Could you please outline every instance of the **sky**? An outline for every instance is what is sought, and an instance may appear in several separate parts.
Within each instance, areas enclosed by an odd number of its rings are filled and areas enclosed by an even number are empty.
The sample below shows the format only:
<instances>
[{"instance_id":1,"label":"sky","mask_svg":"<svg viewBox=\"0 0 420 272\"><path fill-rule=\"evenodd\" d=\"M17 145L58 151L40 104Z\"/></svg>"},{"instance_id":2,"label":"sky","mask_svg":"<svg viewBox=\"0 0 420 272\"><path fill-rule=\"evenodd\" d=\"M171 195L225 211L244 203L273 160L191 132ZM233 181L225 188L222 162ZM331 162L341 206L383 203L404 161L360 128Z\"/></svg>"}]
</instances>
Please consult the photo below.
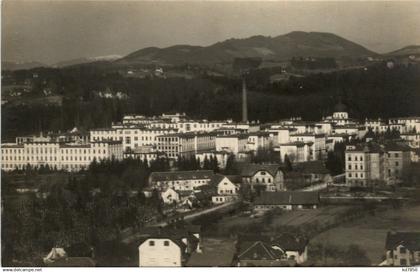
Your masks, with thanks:
<instances>
[{"instance_id":1,"label":"sky","mask_svg":"<svg viewBox=\"0 0 420 272\"><path fill-rule=\"evenodd\" d=\"M238 1L223 2L211 1L180 2L176 1L163 2L153 1L144 2L136 1L88 1L58 0L52 1L24 0L2 0L1 47L2 60L27 62L37 61L47 64L53 64L59 61L88 57L111 55L125 55L142 48L152 46L165 47L177 44L185 44L206 46L230 38L244 38L255 35L275 36L294 31L316 31L333 33L360 44L371 50L381 53L392 51L408 45L420 44L420 1L401 2L383 1L359 2L337 1L333 2L297 1L246 2Z\"/></svg>"}]
</instances>

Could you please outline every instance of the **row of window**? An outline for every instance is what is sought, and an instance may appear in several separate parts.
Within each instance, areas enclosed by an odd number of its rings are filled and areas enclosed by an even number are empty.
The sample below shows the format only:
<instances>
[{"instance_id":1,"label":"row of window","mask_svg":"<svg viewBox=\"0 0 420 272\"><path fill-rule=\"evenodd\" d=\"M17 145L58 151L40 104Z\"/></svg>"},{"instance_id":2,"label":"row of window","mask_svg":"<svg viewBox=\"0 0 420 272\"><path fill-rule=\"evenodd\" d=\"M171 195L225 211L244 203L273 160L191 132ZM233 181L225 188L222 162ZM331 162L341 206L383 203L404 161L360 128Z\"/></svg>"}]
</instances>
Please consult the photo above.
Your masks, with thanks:
<instances>
[{"instance_id":1,"label":"row of window","mask_svg":"<svg viewBox=\"0 0 420 272\"><path fill-rule=\"evenodd\" d=\"M157 243L153 240L150 240L149 242L149 246L155 246L156 244ZM170 241L169 240L165 240L163 243L164 246L169 246L170 245Z\"/></svg>"}]
</instances>

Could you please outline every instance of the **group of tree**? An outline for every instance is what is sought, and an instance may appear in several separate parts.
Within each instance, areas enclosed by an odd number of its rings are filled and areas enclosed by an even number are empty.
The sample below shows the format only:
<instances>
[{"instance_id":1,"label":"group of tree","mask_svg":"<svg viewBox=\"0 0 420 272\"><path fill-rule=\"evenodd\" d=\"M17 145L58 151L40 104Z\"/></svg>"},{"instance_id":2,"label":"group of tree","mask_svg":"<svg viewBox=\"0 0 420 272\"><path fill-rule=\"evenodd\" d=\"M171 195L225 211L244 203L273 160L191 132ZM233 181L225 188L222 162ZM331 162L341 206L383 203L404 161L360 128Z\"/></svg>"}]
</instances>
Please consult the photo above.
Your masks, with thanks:
<instances>
[{"instance_id":1,"label":"group of tree","mask_svg":"<svg viewBox=\"0 0 420 272\"><path fill-rule=\"evenodd\" d=\"M77 126L86 128L110 126L113 122L120 121L123 115L132 113L154 115L164 112L185 112L193 118L205 118L210 120L241 119L241 82L238 78L224 77L198 76L192 79L177 78L157 79L128 78L114 71L103 70L92 67L74 67L61 69L45 68L11 72L7 77L10 84L24 84L28 80L32 81L31 91L21 98L23 103L8 103L2 106L2 137L9 139L19 135L37 132L41 129L45 131L63 131ZM418 65L406 66L396 66L391 70L381 63L366 70L361 69L314 74L304 77L291 77L288 81L273 83L262 79L270 76L269 71L263 70L257 72L264 75L249 81L248 103L250 120L272 121L293 116L300 116L305 119L316 120L332 112L337 100L337 93L342 94L343 102L347 105L353 118L385 118L399 116L420 115L418 104L420 80L418 76L420 69ZM50 88L54 95L63 96L62 104L35 103L33 98L43 97L43 88ZM130 99L109 99L97 97L96 93L107 89L114 91L122 91L128 95ZM38 77L33 79L33 73L37 73ZM376 101L373 108L371 101Z\"/></svg>"},{"instance_id":2,"label":"group of tree","mask_svg":"<svg viewBox=\"0 0 420 272\"><path fill-rule=\"evenodd\" d=\"M191 156L187 157L183 156L179 156L176 163L176 166L179 171L194 170L212 170L215 172L219 172L219 164L218 160L216 156L209 156L209 158L206 154L202 163L199 158L194 157L196 156Z\"/></svg>"},{"instance_id":3,"label":"group of tree","mask_svg":"<svg viewBox=\"0 0 420 272\"><path fill-rule=\"evenodd\" d=\"M2 257L3 265L31 265L41 265L40 260L53 246L66 247L81 241L98 248L104 241L120 241L123 229L130 228L138 229L142 227L150 220L160 215L162 208L162 202L157 192L153 191L151 197L146 198L142 191L147 185L147 180L151 171L164 171L168 170L167 162L163 159L150 163L137 159L127 159L122 161L112 160L94 161L88 169L76 175L60 173L67 177L66 182L53 182L48 186L39 187L39 194L35 195L14 196L9 189L8 174L2 175L2 198L5 199L2 215L2 245L5 253ZM22 175L35 174L27 172Z\"/></svg>"}]
</instances>

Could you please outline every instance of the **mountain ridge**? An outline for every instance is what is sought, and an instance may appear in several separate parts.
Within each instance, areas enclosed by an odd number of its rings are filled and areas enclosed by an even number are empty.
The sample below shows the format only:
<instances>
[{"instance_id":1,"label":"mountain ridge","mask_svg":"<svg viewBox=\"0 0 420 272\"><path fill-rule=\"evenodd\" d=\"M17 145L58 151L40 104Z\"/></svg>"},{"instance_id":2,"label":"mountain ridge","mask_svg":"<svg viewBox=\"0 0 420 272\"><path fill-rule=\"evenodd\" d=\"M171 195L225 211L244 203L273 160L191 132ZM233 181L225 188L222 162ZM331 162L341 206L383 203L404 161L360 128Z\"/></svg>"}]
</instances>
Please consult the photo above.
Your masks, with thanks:
<instances>
[{"instance_id":1,"label":"mountain ridge","mask_svg":"<svg viewBox=\"0 0 420 272\"><path fill-rule=\"evenodd\" d=\"M163 48L155 47L148 47L135 51L114 62L122 64L141 63L177 64L188 63L196 63L211 64L231 62L237 57L260 57L264 59L287 60L293 57L363 57L380 55L358 44L332 33L322 32L314 32L294 31L289 33L273 37L260 35L256 35L246 38L232 38L206 46L178 45Z\"/></svg>"}]
</instances>

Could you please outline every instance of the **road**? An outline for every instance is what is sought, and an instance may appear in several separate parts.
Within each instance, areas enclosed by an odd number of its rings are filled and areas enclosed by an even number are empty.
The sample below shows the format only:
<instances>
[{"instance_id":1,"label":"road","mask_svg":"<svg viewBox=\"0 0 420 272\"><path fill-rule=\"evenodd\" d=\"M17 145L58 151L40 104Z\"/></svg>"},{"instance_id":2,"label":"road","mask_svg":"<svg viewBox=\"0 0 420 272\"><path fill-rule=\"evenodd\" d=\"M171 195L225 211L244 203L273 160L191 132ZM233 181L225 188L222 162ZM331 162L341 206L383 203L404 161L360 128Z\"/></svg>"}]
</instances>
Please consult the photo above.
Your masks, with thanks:
<instances>
[{"instance_id":1,"label":"road","mask_svg":"<svg viewBox=\"0 0 420 272\"><path fill-rule=\"evenodd\" d=\"M215 212L223 210L230 210L240 203L241 203L241 200L236 200L236 201L224 203L224 204L219 205L203 210L184 215L180 214L176 217L172 217L162 222L157 223L144 226L147 227L162 227L167 226L169 222L168 221L173 219L176 218L182 218L182 220L186 221L190 221L198 217ZM140 237L141 233L142 232L131 233L133 229L125 229L122 234L123 238L121 240L123 243L128 244L135 241Z\"/></svg>"}]
</instances>

